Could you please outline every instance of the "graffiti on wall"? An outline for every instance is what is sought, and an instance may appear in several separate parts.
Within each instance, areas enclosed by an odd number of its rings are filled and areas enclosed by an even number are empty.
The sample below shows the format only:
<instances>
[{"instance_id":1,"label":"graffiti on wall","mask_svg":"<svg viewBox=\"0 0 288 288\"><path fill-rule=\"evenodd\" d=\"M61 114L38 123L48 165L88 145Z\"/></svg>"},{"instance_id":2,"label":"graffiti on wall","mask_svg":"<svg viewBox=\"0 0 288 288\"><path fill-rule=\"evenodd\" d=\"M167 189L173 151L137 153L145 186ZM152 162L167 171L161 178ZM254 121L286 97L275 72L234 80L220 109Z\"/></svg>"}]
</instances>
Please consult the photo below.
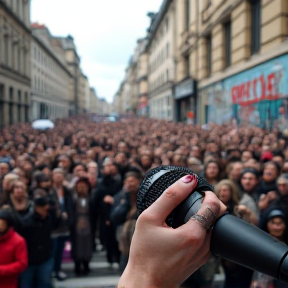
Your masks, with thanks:
<instances>
[{"instance_id":1,"label":"graffiti on wall","mask_svg":"<svg viewBox=\"0 0 288 288\"><path fill-rule=\"evenodd\" d=\"M281 122L283 125L288 119L288 55L284 55L275 59L269 61L226 79L206 88L201 91L201 97L205 97L207 106L206 113L207 122L214 122L220 124L229 121L234 118L237 119L238 123L251 124L263 127L271 127L275 121Z\"/></svg>"}]
</instances>

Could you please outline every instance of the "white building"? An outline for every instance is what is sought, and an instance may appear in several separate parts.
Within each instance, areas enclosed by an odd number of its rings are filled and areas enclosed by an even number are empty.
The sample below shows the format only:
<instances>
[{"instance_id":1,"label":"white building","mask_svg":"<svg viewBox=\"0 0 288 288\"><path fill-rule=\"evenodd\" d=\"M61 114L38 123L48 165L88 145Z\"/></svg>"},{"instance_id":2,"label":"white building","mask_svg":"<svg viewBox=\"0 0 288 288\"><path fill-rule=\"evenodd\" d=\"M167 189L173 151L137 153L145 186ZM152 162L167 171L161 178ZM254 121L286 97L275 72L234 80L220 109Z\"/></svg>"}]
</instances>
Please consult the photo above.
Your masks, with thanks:
<instances>
[{"instance_id":1,"label":"white building","mask_svg":"<svg viewBox=\"0 0 288 288\"><path fill-rule=\"evenodd\" d=\"M69 91L70 93L69 87L71 75L65 64L65 58L59 57L59 47L61 50L61 42L58 40L52 37L49 31L44 25L32 24L31 62L31 116L32 120L39 119L54 119L68 117L69 115Z\"/></svg>"},{"instance_id":2,"label":"white building","mask_svg":"<svg viewBox=\"0 0 288 288\"><path fill-rule=\"evenodd\" d=\"M148 87L149 109L150 118L156 118L160 119L173 120L173 86L175 79L175 47L174 49L175 41L175 32L173 28L175 20L175 10L174 3L168 0L164 0L158 14L150 14L151 20L151 25L148 31L149 31L147 48L148 58Z\"/></svg>"}]
</instances>

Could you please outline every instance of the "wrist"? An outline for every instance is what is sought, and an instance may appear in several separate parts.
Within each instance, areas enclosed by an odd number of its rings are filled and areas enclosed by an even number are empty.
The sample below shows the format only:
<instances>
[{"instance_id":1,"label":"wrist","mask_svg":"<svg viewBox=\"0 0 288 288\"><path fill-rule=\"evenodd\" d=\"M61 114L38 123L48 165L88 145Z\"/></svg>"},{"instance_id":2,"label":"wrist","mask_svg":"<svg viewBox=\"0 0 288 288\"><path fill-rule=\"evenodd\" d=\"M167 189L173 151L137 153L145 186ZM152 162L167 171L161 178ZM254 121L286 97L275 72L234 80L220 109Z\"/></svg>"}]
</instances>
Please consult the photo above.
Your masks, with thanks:
<instances>
[{"instance_id":1,"label":"wrist","mask_svg":"<svg viewBox=\"0 0 288 288\"><path fill-rule=\"evenodd\" d=\"M158 277L153 277L153 275L150 275L141 269L137 270L137 268L130 269L128 264L125 270L120 278L117 288L136 288L134 287L141 288L178 288L179 286L175 284L174 285L170 283L168 284L164 282L166 281L159 281Z\"/></svg>"}]
</instances>

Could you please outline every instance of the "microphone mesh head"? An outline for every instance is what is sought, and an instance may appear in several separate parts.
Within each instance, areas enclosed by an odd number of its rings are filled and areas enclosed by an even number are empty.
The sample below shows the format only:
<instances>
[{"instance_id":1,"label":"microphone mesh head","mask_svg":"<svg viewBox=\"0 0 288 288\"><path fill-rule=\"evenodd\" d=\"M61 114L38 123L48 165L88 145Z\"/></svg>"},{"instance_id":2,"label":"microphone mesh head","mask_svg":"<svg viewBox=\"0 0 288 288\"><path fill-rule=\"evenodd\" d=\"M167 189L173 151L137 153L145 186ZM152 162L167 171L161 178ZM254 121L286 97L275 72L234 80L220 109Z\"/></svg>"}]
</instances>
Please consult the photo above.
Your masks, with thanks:
<instances>
[{"instance_id":1,"label":"microphone mesh head","mask_svg":"<svg viewBox=\"0 0 288 288\"><path fill-rule=\"evenodd\" d=\"M162 193L170 186L178 180L184 176L189 174L197 176L198 182L197 187L194 189L200 192L205 191L214 191L214 188L203 178L199 177L190 169L185 167L167 166L161 166L150 170L145 176L143 180L140 185L137 196L137 207L140 214L159 198ZM161 175L158 179L157 174Z\"/></svg>"}]
</instances>

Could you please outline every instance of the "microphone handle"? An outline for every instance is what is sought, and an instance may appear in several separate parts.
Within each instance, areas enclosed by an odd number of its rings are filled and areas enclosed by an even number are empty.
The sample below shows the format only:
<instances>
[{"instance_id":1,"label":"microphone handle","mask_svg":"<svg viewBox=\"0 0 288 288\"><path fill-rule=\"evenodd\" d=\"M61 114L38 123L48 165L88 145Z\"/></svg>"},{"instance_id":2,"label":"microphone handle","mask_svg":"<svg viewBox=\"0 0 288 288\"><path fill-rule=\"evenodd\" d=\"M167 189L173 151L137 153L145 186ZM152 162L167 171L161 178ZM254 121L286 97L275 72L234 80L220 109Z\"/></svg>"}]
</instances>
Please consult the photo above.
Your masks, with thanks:
<instances>
[{"instance_id":1,"label":"microphone handle","mask_svg":"<svg viewBox=\"0 0 288 288\"><path fill-rule=\"evenodd\" d=\"M265 274L281 280L281 265L287 255L288 247L284 244L277 240L267 233L254 226L235 216L229 214L225 214L217 220L212 229L211 252L215 255L226 259L251 269Z\"/></svg>"}]
</instances>

